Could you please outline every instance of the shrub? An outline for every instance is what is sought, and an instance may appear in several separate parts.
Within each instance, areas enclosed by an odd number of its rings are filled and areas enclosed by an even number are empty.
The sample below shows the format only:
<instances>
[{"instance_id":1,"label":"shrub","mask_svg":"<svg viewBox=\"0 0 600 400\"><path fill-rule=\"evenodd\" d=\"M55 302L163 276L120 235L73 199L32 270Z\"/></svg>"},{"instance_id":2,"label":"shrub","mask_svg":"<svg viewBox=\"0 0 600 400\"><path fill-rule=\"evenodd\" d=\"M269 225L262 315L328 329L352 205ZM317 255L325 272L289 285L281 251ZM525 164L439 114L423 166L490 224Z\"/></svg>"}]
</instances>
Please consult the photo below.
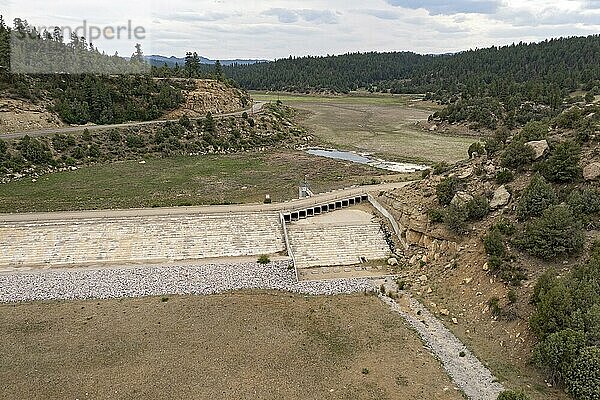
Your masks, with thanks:
<instances>
[{"instance_id":1,"label":"shrub","mask_svg":"<svg viewBox=\"0 0 600 400\"><path fill-rule=\"evenodd\" d=\"M121 134L120 133L117 129L114 129L110 130L108 135L109 139L113 142L120 142L122 138Z\"/></svg>"},{"instance_id":2,"label":"shrub","mask_svg":"<svg viewBox=\"0 0 600 400\"><path fill-rule=\"evenodd\" d=\"M520 236L517 241L518 245L532 255L547 260L558 256L573 254L579 252L583 248L584 238L582 227L580 222L574 218L573 214L569 207L564 205L559 205L548 208L539 219L529 222Z\"/></svg>"},{"instance_id":3,"label":"shrub","mask_svg":"<svg viewBox=\"0 0 600 400\"><path fill-rule=\"evenodd\" d=\"M571 107L560 114L553 119L553 124L560 128L571 129L576 128L578 123L582 117L582 107Z\"/></svg>"},{"instance_id":4,"label":"shrub","mask_svg":"<svg viewBox=\"0 0 600 400\"><path fill-rule=\"evenodd\" d=\"M431 222L436 223L443 222L444 218L444 212L443 210L438 208L434 208L427 211L427 214Z\"/></svg>"},{"instance_id":5,"label":"shrub","mask_svg":"<svg viewBox=\"0 0 600 400\"><path fill-rule=\"evenodd\" d=\"M88 128L85 128L81 136L84 141L88 142L92 141L92 136Z\"/></svg>"},{"instance_id":6,"label":"shrub","mask_svg":"<svg viewBox=\"0 0 600 400\"><path fill-rule=\"evenodd\" d=\"M567 374L567 386L569 391L576 400L600 400L600 348L596 346L584 348L580 355L572 365Z\"/></svg>"},{"instance_id":7,"label":"shrub","mask_svg":"<svg viewBox=\"0 0 600 400\"><path fill-rule=\"evenodd\" d=\"M468 154L469 158L473 158L474 154L476 154L479 156L483 155L485 152L485 150L483 146L480 142L476 142L471 144L468 150Z\"/></svg>"},{"instance_id":8,"label":"shrub","mask_svg":"<svg viewBox=\"0 0 600 400\"><path fill-rule=\"evenodd\" d=\"M90 145L87 151L87 156L91 158L98 158L101 156L101 152L100 148L97 144L94 144Z\"/></svg>"},{"instance_id":9,"label":"shrub","mask_svg":"<svg viewBox=\"0 0 600 400\"><path fill-rule=\"evenodd\" d=\"M493 297L488 300L488 305L493 316L500 316L502 313L502 309L499 304L499 300L500 301L498 297Z\"/></svg>"},{"instance_id":10,"label":"shrub","mask_svg":"<svg viewBox=\"0 0 600 400\"><path fill-rule=\"evenodd\" d=\"M126 142L128 147L131 148L141 148L145 146L145 142L143 137L133 134L128 134L126 138Z\"/></svg>"},{"instance_id":11,"label":"shrub","mask_svg":"<svg viewBox=\"0 0 600 400\"><path fill-rule=\"evenodd\" d=\"M52 140L52 144L53 148L57 151L62 152L76 145L76 141L74 137L70 135L63 135L57 134L53 136Z\"/></svg>"},{"instance_id":12,"label":"shrub","mask_svg":"<svg viewBox=\"0 0 600 400\"><path fill-rule=\"evenodd\" d=\"M444 162L439 162L435 164L434 163L433 170L434 175L439 175L444 173L448 171L451 167L448 163Z\"/></svg>"},{"instance_id":13,"label":"shrub","mask_svg":"<svg viewBox=\"0 0 600 400\"><path fill-rule=\"evenodd\" d=\"M502 149L503 145L499 140L494 137L489 137L485 139L484 143L484 147L486 154L491 156L495 154Z\"/></svg>"},{"instance_id":14,"label":"shrub","mask_svg":"<svg viewBox=\"0 0 600 400\"><path fill-rule=\"evenodd\" d=\"M86 149L84 149L84 147L80 145L76 146L78 147L75 147L72 153L72 156L76 159L80 160L86 157Z\"/></svg>"},{"instance_id":15,"label":"shrub","mask_svg":"<svg viewBox=\"0 0 600 400\"><path fill-rule=\"evenodd\" d=\"M573 190L569 195L567 199L567 204L571 207L575 214L584 215L588 215L598 213L600 212L600 191L590 188L585 188L580 190Z\"/></svg>"},{"instance_id":16,"label":"shrub","mask_svg":"<svg viewBox=\"0 0 600 400\"><path fill-rule=\"evenodd\" d=\"M571 329L566 329L551 334L537 345L534 351L534 360L538 367L545 369L552 383L556 384L563 381L571 366L581 351L585 346L585 334L581 331L575 331Z\"/></svg>"},{"instance_id":17,"label":"shrub","mask_svg":"<svg viewBox=\"0 0 600 400\"><path fill-rule=\"evenodd\" d=\"M529 141L541 140L547 137L549 124L541 121L529 121L523 128L519 135L520 139L526 142Z\"/></svg>"},{"instance_id":18,"label":"shrub","mask_svg":"<svg viewBox=\"0 0 600 400\"><path fill-rule=\"evenodd\" d=\"M590 103L594 102L594 98L595 98L594 94L590 92L587 92L584 97L584 99L586 103Z\"/></svg>"},{"instance_id":19,"label":"shrub","mask_svg":"<svg viewBox=\"0 0 600 400\"><path fill-rule=\"evenodd\" d=\"M483 239L484 247L485 251L488 256L493 256L498 257L501 259L505 257L507 253L506 247L504 243L501 235L499 230L495 229L491 229L488 233Z\"/></svg>"},{"instance_id":20,"label":"shrub","mask_svg":"<svg viewBox=\"0 0 600 400\"><path fill-rule=\"evenodd\" d=\"M507 295L507 299L508 297L509 304L513 304L517 302L518 298L517 291L511 288L508 292Z\"/></svg>"},{"instance_id":21,"label":"shrub","mask_svg":"<svg viewBox=\"0 0 600 400\"><path fill-rule=\"evenodd\" d=\"M438 200L441 205L449 205L452 200L454 196L458 191L462 185L461 181L455 177L449 177L444 179L437 185L436 189L436 193Z\"/></svg>"},{"instance_id":22,"label":"shrub","mask_svg":"<svg viewBox=\"0 0 600 400\"><path fill-rule=\"evenodd\" d=\"M513 172L507 169L504 169L497 172L495 178L497 182L498 183L502 185L503 184L509 183L513 181L514 180L514 176Z\"/></svg>"},{"instance_id":23,"label":"shrub","mask_svg":"<svg viewBox=\"0 0 600 400\"><path fill-rule=\"evenodd\" d=\"M0 140L0 161L1 161L7 158L8 151L8 147L5 141L1 139Z\"/></svg>"},{"instance_id":24,"label":"shrub","mask_svg":"<svg viewBox=\"0 0 600 400\"><path fill-rule=\"evenodd\" d=\"M509 128L505 126L502 126L495 130L495 131L493 135L493 138L501 144L505 144L510 136L510 132Z\"/></svg>"},{"instance_id":25,"label":"shrub","mask_svg":"<svg viewBox=\"0 0 600 400\"><path fill-rule=\"evenodd\" d=\"M544 176L547 179L553 182L564 183L572 182L578 179L582 174L582 169L579 165L580 157L580 147L575 143L570 141L559 144L553 149L548 159L542 164L541 169Z\"/></svg>"},{"instance_id":26,"label":"shrub","mask_svg":"<svg viewBox=\"0 0 600 400\"><path fill-rule=\"evenodd\" d=\"M468 220L480 220L484 218L489 212L490 208L489 201L485 197L480 195L476 195L464 205L466 210Z\"/></svg>"},{"instance_id":27,"label":"shrub","mask_svg":"<svg viewBox=\"0 0 600 400\"><path fill-rule=\"evenodd\" d=\"M467 226L466 222L468 215L465 208L452 205L446 209L446 211L444 214L444 222L449 230L457 234L464 234L467 230Z\"/></svg>"},{"instance_id":28,"label":"shrub","mask_svg":"<svg viewBox=\"0 0 600 400\"><path fill-rule=\"evenodd\" d=\"M532 301L535 307L535 311L530 320L531 329L540 338L540 342L536 347L534 358L538 365L542 366L554 381L563 380L570 393L578 400L600 399L600 352L598 346L598 338L600 330L600 246L593 244L588 262L575 268L568 274L558 279L554 273L548 272L541 276L535 286Z\"/></svg>"},{"instance_id":29,"label":"shrub","mask_svg":"<svg viewBox=\"0 0 600 400\"><path fill-rule=\"evenodd\" d=\"M264 255L260 255L257 261L257 263L264 265L269 264L271 261L268 255L262 254Z\"/></svg>"},{"instance_id":30,"label":"shrub","mask_svg":"<svg viewBox=\"0 0 600 400\"><path fill-rule=\"evenodd\" d=\"M527 276L525 272L521 267L510 262L503 262L495 271L501 280L507 283L515 286L519 286L523 280L527 279Z\"/></svg>"},{"instance_id":31,"label":"shrub","mask_svg":"<svg viewBox=\"0 0 600 400\"><path fill-rule=\"evenodd\" d=\"M521 197L516 210L519 220L523 221L533 217L540 216L544 210L558 202L558 199L551 185L546 182L542 177L536 174L533 178Z\"/></svg>"},{"instance_id":32,"label":"shrub","mask_svg":"<svg viewBox=\"0 0 600 400\"><path fill-rule=\"evenodd\" d=\"M211 133L215 131L215 123L211 112L208 112L205 117L203 121L202 126L203 130L204 130Z\"/></svg>"},{"instance_id":33,"label":"shrub","mask_svg":"<svg viewBox=\"0 0 600 400\"><path fill-rule=\"evenodd\" d=\"M500 393L496 400L529 400L529 398L525 393L521 391L516 391L508 390L501 393Z\"/></svg>"},{"instance_id":34,"label":"shrub","mask_svg":"<svg viewBox=\"0 0 600 400\"><path fill-rule=\"evenodd\" d=\"M508 236L512 236L515 232L515 227L513 223L509 220L505 218L501 218L493 227L492 229L496 229L497 230L503 235Z\"/></svg>"},{"instance_id":35,"label":"shrub","mask_svg":"<svg viewBox=\"0 0 600 400\"><path fill-rule=\"evenodd\" d=\"M50 151L50 149L46 143L38 139L30 137L26 135L19 142L17 146L23 158L34 164L46 164L52 161L52 154Z\"/></svg>"},{"instance_id":36,"label":"shrub","mask_svg":"<svg viewBox=\"0 0 600 400\"><path fill-rule=\"evenodd\" d=\"M178 122L179 124L180 125L187 130L189 130L192 128L192 124L191 121L188 116L184 114L180 117Z\"/></svg>"},{"instance_id":37,"label":"shrub","mask_svg":"<svg viewBox=\"0 0 600 400\"><path fill-rule=\"evenodd\" d=\"M517 170L522 170L526 166L532 163L535 155L533 148L524 144L526 143L520 140L514 140L510 145L506 147L505 151L501 154L501 166L507 168L511 168Z\"/></svg>"}]
</instances>

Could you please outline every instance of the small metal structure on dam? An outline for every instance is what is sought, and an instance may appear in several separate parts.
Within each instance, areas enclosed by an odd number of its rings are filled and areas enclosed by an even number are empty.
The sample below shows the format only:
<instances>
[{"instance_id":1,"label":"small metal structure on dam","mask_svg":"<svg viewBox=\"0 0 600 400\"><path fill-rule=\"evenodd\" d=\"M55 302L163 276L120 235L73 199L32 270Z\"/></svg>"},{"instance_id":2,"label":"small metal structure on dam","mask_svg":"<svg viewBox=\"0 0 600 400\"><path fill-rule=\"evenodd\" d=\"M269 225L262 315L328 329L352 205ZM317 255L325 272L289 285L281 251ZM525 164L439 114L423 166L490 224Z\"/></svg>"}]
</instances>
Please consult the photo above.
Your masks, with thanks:
<instances>
[{"instance_id":1,"label":"small metal structure on dam","mask_svg":"<svg viewBox=\"0 0 600 400\"><path fill-rule=\"evenodd\" d=\"M288 223L302 219L319 215L321 214L356 205L369 200L367 194L360 194L362 195L353 196L333 201L323 203L308 207L304 207L299 209L284 211L283 213L284 222Z\"/></svg>"}]
</instances>

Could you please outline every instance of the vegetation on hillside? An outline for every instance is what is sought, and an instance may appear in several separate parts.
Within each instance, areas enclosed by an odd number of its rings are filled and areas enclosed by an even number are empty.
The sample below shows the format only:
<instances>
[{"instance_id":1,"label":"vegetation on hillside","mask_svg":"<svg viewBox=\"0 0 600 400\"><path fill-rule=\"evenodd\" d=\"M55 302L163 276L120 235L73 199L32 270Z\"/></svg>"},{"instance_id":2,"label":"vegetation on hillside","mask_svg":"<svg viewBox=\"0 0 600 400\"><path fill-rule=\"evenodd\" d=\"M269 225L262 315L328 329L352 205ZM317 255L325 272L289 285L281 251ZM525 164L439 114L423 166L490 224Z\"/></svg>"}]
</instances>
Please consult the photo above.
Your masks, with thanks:
<instances>
[{"instance_id":1,"label":"vegetation on hillside","mask_svg":"<svg viewBox=\"0 0 600 400\"><path fill-rule=\"evenodd\" d=\"M436 188L436 197L442 208L430 210L429 217L432 222L443 222L449 231L459 234L477 232L479 228L471 226L478 218L469 218L469 203L476 203L477 216L485 216L485 202L474 202L480 196L491 200L504 184L511 196L494 221L484 221L481 225L485 230L482 239L487 261L485 269L512 287L507 297L510 305L516 297L515 287L530 275L542 276L537 282L532 301L535 310L529 325L539 340L533 358L536 364L547 373L550 383L564 387L576 400L600 399L600 324L600 242L592 243L600 224L600 188L594 178L583 179L583 167L597 161L600 126L600 107L596 104L579 103L542 122L529 122L520 130L497 129L485 142L485 155L471 161L472 175L462 179L457 177L466 170L465 164L451 171L439 170L442 175ZM494 318L514 319L514 306L502 309L499 297L493 297L488 304ZM580 266L570 270L544 272L545 265L558 261L568 263L576 259L582 260ZM547 140L548 148L541 156L527 143L532 140ZM506 392L499 399L523 398L520 392ZM461 205L461 199L472 199Z\"/></svg>"},{"instance_id":2,"label":"vegetation on hillside","mask_svg":"<svg viewBox=\"0 0 600 400\"><path fill-rule=\"evenodd\" d=\"M225 74L247 89L302 91L333 91L342 93L361 88L394 93L425 93L427 98L448 106L432 117L451 122L469 121L480 127L493 128L503 124L510 126L522 125L532 120L541 120L558 114L571 91L583 90L591 94L600 94L600 35L547 40L539 43L520 43L507 46L471 50L449 55L420 55L408 52L380 53L356 53L323 57L305 57L281 59L274 62L243 66L224 67Z\"/></svg>"},{"instance_id":3,"label":"vegetation on hillside","mask_svg":"<svg viewBox=\"0 0 600 400\"><path fill-rule=\"evenodd\" d=\"M535 307L535 312L530 321L531 327L540 340L535 350L534 358L536 363L546 371L552 383L565 385L571 395L578 400L600 400L600 243L596 242L592 247L590 259L567 274L560 277L555 271L549 271L541 277L536 285L532 301Z\"/></svg>"},{"instance_id":4,"label":"vegetation on hillside","mask_svg":"<svg viewBox=\"0 0 600 400\"><path fill-rule=\"evenodd\" d=\"M184 116L177 123L169 122L145 126L103 130L93 133L87 130L78 135L64 134L38 138L26 136L20 139L4 140L0 139L0 180L6 181L26 175L33 176L48 172L101 162L111 162L119 160L133 160L148 156L163 157L186 155L225 154L275 146L284 147L296 143L301 133L290 120L293 114L292 110L280 104L271 104L265 107L265 113L257 118L246 116L215 119L210 113L204 118L192 120Z\"/></svg>"}]
</instances>

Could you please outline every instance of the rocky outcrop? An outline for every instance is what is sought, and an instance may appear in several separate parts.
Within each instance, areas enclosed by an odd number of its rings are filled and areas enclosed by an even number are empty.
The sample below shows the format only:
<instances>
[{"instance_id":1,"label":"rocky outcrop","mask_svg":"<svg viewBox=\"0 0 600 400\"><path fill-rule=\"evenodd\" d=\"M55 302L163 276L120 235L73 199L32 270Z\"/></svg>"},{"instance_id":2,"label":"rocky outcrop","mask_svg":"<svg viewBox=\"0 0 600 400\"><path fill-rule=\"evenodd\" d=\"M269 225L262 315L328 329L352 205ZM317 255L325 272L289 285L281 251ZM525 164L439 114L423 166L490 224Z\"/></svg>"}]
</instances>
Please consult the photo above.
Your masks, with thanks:
<instances>
[{"instance_id":1,"label":"rocky outcrop","mask_svg":"<svg viewBox=\"0 0 600 400\"><path fill-rule=\"evenodd\" d=\"M185 114L191 117L204 117L209 111L213 114L223 114L237 111L250 107L251 100L248 94L236 88L230 87L221 82L213 80L202 80L198 79L194 90L185 93L186 99L184 104L176 110L168 114L167 119L175 119Z\"/></svg>"},{"instance_id":2,"label":"rocky outcrop","mask_svg":"<svg viewBox=\"0 0 600 400\"><path fill-rule=\"evenodd\" d=\"M600 178L600 162L594 162L587 165L583 168L583 175L585 180L590 180L588 181L597 180Z\"/></svg>"},{"instance_id":3,"label":"rocky outcrop","mask_svg":"<svg viewBox=\"0 0 600 400\"><path fill-rule=\"evenodd\" d=\"M534 160L537 160L541 158L549 148L549 146L546 140L543 140L539 141L531 141L526 143L526 145L531 147L534 151Z\"/></svg>"},{"instance_id":4,"label":"rocky outcrop","mask_svg":"<svg viewBox=\"0 0 600 400\"><path fill-rule=\"evenodd\" d=\"M490 203L490 208L495 209L506 206L510 201L511 195L508 191L504 185L501 186L494 192L493 197Z\"/></svg>"},{"instance_id":5,"label":"rocky outcrop","mask_svg":"<svg viewBox=\"0 0 600 400\"><path fill-rule=\"evenodd\" d=\"M473 196L465 192L461 191L457 193L456 194L451 201L451 205L458 207L459 207L464 205L473 199Z\"/></svg>"},{"instance_id":6,"label":"rocky outcrop","mask_svg":"<svg viewBox=\"0 0 600 400\"><path fill-rule=\"evenodd\" d=\"M387 192L377 199L392 215L398 223L401 233L405 240L408 246L415 246L427 250L426 258L433 259L439 258L441 254L448 255L454 255L458 250L459 246L452 238L447 236L447 232L440 229L432 229L429 219L423 208L413 205L409 200L398 197L392 192Z\"/></svg>"}]
</instances>

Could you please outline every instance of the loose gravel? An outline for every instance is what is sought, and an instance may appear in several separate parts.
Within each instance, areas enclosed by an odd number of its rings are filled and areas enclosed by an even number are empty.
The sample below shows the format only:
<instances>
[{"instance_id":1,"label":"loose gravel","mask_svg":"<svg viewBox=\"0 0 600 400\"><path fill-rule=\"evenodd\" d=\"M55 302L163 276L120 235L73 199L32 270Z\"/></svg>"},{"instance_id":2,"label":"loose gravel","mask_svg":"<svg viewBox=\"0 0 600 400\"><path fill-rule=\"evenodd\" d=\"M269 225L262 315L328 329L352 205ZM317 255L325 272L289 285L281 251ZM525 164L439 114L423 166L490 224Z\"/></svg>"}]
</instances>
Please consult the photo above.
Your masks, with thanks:
<instances>
[{"instance_id":1,"label":"loose gravel","mask_svg":"<svg viewBox=\"0 0 600 400\"><path fill-rule=\"evenodd\" d=\"M494 400L504 389L488 369L434 316L419 302L406 294L405 295L410 311L405 311L391 298L384 296L379 297L394 311L402 315L411 326L416 330L427 345L442 363L445 370L454 382L465 394L471 400Z\"/></svg>"},{"instance_id":2,"label":"loose gravel","mask_svg":"<svg viewBox=\"0 0 600 400\"><path fill-rule=\"evenodd\" d=\"M19 302L47 300L97 299L143 297L148 296L177 295L208 295L244 289L263 289L278 290L311 295L326 295L349 294L373 289L372 283L366 279L343 279L313 282L296 282L295 273L289 261L279 261L263 265L255 263L188 266L117 268L48 270L31 272L0 274L0 302Z\"/></svg>"}]
</instances>

